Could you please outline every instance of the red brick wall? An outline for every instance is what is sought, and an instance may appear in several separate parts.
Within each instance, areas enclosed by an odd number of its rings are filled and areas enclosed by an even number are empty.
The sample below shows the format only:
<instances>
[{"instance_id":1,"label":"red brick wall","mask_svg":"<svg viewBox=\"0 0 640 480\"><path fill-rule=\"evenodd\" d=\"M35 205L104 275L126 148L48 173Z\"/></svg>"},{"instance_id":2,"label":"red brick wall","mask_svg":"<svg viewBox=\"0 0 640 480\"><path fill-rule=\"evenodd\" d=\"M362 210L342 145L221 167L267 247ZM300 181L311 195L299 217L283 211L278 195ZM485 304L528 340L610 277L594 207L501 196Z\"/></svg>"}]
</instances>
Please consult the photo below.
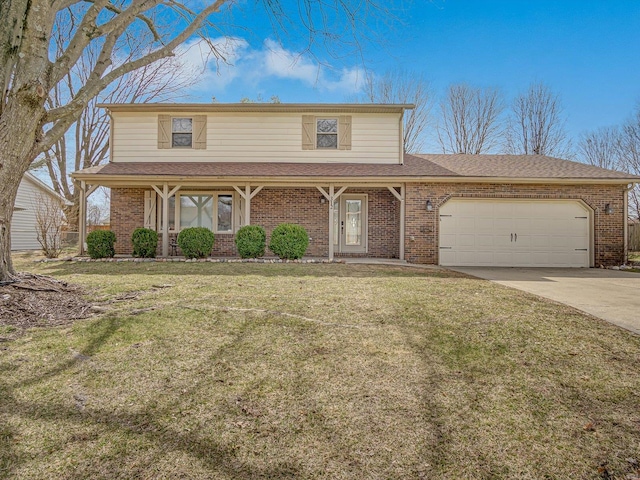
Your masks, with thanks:
<instances>
[{"instance_id":1,"label":"red brick wall","mask_svg":"<svg viewBox=\"0 0 640 480\"><path fill-rule=\"evenodd\" d=\"M299 188L265 187L251 200L251 224L263 226L267 233L267 246L272 229L281 223L297 223L304 227L311 238L307 252L307 256L317 256L326 257L328 253L328 203L320 203L321 194L315 187ZM386 189L364 188L366 189L348 189L347 193L366 193L368 197L368 256L382 258L397 258L399 254L399 205L394 196ZM113 188L111 195L111 209L112 227L117 236L116 254L132 254L131 235L134 229L144 225L144 189L132 188ZM216 234L212 256L236 256L237 252L232 234ZM160 255L162 242L160 238L158 250ZM170 239L175 239L178 234L170 234Z\"/></svg>"},{"instance_id":2,"label":"red brick wall","mask_svg":"<svg viewBox=\"0 0 640 480\"><path fill-rule=\"evenodd\" d=\"M624 187L601 185L576 186L568 185L514 185L492 184L422 184L407 184L406 204L405 255L409 262L438 264L438 208L451 197L574 199L581 199L594 210L594 262L595 266L619 264L623 262ZM320 192L314 188L284 188L266 187L251 200L251 223L264 226L268 236L276 225L285 222L298 223L305 227L311 238L307 256L328 256L328 204L320 202ZM348 189L347 193L368 193L368 257L398 258L399 205L394 196L385 188L354 189ZM131 235L134 229L144 224L144 188L113 188L111 198L111 226L117 237L116 254L131 254ZM233 256L237 254L232 235L217 234L212 256ZM604 207L608 202L614 208L614 215L604 215ZM432 201L434 208L430 213L425 207L427 198Z\"/></svg>"},{"instance_id":3,"label":"red brick wall","mask_svg":"<svg viewBox=\"0 0 640 480\"><path fill-rule=\"evenodd\" d=\"M456 183L458 184L440 184L423 183L419 184L407 184L406 197L405 257L409 262L433 264L438 264L439 207L449 199L455 197L557 199L581 199L593 209L594 229L594 266L620 264L624 261L623 222L627 219L624 210L625 188L621 185L586 185L582 186L562 185L517 185ZM604 207L609 202L615 211L612 215L604 215ZM430 212L426 210L426 202L429 198L435 207Z\"/></svg>"},{"instance_id":4,"label":"red brick wall","mask_svg":"<svg viewBox=\"0 0 640 480\"><path fill-rule=\"evenodd\" d=\"M137 228L144 226L144 188L111 188L110 211L110 220L111 228L114 232L116 236L116 241L115 246L116 254L132 254L132 249L131 238L133 231Z\"/></svg>"}]
</instances>

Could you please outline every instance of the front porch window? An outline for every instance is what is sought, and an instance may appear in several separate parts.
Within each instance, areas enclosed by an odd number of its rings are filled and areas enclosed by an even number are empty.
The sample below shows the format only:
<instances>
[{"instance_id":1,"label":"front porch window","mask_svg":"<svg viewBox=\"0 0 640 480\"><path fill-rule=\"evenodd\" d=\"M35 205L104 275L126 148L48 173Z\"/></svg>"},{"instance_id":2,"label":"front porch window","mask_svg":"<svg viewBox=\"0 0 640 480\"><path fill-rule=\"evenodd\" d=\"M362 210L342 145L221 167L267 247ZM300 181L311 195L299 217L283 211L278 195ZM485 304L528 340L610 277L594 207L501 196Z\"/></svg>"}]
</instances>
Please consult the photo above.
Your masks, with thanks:
<instances>
[{"instance_id":1,"label":"front porch window","mask_svg":"<svg viewBox=\"0 0 640 480\"><path fill-rule=\"evenodd\" d=\"M217 233L226 234L233 233L235 224L239 221L239 218L234 220L237 214L234 196L233 192L193 192L181 191L168 199L168 221L169 231L176 232L188 227L204 227ZM162 231L162 202L159 200L157 217L158 223L158 231Z\"/></svg>"},{"instance_id":2,"label":"front porch window","mask_svg":"<svg viewBox=\"0 0 640 480\"><path fill-rule=\"evenodd\" d=\"M213 231L213 195L180 195L180 229L192 227L203 227Z\"/></svg>"}]
</instances>

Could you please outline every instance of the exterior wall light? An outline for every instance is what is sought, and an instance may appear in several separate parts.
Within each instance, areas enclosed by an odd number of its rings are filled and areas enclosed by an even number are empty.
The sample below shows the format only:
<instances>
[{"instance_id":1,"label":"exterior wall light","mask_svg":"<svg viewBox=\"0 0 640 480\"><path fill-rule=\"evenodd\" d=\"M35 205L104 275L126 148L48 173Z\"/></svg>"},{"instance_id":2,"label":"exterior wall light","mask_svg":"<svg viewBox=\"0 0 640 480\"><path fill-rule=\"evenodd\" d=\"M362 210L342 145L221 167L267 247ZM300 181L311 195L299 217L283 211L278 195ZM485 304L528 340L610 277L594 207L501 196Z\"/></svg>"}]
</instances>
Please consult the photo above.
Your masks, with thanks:
<instances>
[{"instance_id":1,"label":"exterior wall light","mask_svg":"<svg viewBox=\"0 0 640 480\"><path fill-rule=\"evenodd\" d=\"M326 202L326 198L323 196L321 196L320 199L320 204L325 204Z\"/></svg>"},{"instance_id":2,"label":"exterior wall light","mask_svg":"<svg viewBox=\"0 0 640 480\"><path fill-rule=\"evenodd\" d=\"M605 214L609 215L613 214L613 208L610 203L607 203L604 210Z\"/></svg>"},{"instance_id":3,"label":"exterior wall light","mask_svg":"<svg viewBox=\"0 0 640 480\"><path fill-rule=\"evenodd\" d=\"M426 210L428 211L432 211L433 209L433 205L431 201L432 200L427 200L426 203Z\"/></svg>"}]
</instances>

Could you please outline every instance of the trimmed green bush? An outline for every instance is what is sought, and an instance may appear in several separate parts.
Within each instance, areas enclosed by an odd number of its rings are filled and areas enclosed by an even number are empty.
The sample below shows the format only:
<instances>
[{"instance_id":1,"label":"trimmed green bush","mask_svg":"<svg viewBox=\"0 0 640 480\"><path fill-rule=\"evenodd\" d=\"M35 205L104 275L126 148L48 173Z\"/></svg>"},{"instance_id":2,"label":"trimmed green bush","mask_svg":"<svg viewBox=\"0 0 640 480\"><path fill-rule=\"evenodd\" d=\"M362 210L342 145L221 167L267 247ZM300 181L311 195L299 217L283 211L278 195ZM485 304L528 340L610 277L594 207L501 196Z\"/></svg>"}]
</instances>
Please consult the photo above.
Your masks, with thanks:
<instances>
[{"instance_id":1,"label":"trimmed green bush","mask_svg":"<svg viewBox=\"0 0 640 480\"><path fill-rule=\"evenodd\" d=\"M284 223L277 226L272 233L269 248L272 252L282 259L299 259L304 255L307 249L309 241L308 235L306 231L301 225Z\"/></svg>"},{"instance_id":2,"label":"trimmed green bush","mask_svg":"<svg viewBox=\"0 0 640 480\"><path fill-rule=\"evenodd\" d=\"M248 225L239 229L235 237L235 243L237 247L239 255L243 258L257 258L264 255L266 246L266 233L263 227L255 225Z\"/></svg>"},{"instance_id":3,"label":"trimmed green bush","mask_svg":"<svg viewBox=\"0 0 640 480\"><path fill-rule=\"evenodd\" d=\"M192 227L183 229L178 235L177 243L183 254L188 258L204 258L210 255L215 239L213 232L204 227Z\"/></svg>"},{"instance_id":4,"label":"trimmed green bush","mask_svg":"<svg viewBox=\"0 0 640 480\"><path fill-rule=\"evenodd\" d=\"M94 259L103 258L112 258L115 254L115 250L114 245L116 241L116 236L114 232L109 230L95 230L87 235L86 241L87 243L87 251L90 257Z\"/></svg>"},{"instance_id":5,"label":"trimmed green bush","mask_svg":"<svg viewBox=\"0 0 640 480\"><path fill-rule=\"evenodd\" d=\"M145 258L155 258L158 242L158 235L156 231L145 228L136 228L132 234L133 256Z\"/></svg>"}]
</instances>

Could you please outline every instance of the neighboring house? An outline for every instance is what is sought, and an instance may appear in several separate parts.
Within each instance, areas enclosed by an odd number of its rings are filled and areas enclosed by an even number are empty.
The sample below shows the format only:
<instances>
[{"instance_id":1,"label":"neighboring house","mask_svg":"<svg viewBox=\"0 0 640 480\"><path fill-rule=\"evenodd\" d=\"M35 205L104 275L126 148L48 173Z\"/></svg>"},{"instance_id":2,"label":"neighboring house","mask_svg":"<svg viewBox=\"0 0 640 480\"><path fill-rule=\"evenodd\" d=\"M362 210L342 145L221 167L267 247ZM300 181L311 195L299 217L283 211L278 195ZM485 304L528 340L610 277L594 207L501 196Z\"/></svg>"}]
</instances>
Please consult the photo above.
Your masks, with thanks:
<instances>
[{"instance_id":1,"label":"neighboring house","mask_svg":"<svg viewBox=\"0 0 640 480\"><path fill-rule=\"evenodd\" d=\"M45 201L52 201L60 205L60 215L63 215L62 206L68 203L67 200L60 196L52 189L29 172L24 174L19 186L13 212L11 227L11 250L33 250L42 248L37 239L36 226L37 225L36 214L38 203L41 199Z\"/></svg>"},{"instance_id":2,"label":"neighboring house","mask_svg":"<svg viewBox=\"0 0 640 480\"><path fill-rule=\"evenodd\" d=\"M265 226L268 235L277 224L290 221L303 225L311 236L307 255L324 257L355 256L405 259L411 262L447 265L554 266L586 267L621 263L625 260L627 188L640 177L544 156L470 155L403 155L403 113L413 105L331 104L103 104L111 116L111 162L73 173L85 195L100 185L111 188L111 225L117 237L117 254L132 254L131 234L136 227L150 227L161 233L160 254L167 256L180 228L203 225L217 234L212 256L235 256L234 234L241 225L254 224Z\"/></svg>"}]
</instances>

